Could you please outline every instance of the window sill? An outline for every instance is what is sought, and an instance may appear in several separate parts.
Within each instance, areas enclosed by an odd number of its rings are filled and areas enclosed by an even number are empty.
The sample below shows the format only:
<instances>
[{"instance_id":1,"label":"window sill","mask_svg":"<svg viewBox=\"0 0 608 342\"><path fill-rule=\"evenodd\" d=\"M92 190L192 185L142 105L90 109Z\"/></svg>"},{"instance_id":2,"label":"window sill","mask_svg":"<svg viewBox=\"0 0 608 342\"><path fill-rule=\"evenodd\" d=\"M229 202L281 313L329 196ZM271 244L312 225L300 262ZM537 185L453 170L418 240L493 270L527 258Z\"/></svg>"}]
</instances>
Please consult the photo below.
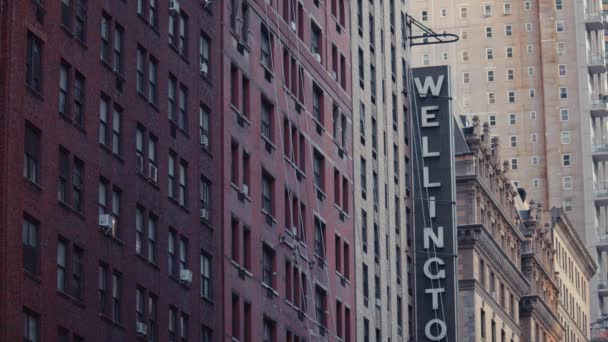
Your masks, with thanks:
<instances>
[{"instance_id":1,"label":"window sill","mask_svg":"<svg viewBox=\"0 0 608 342\"><path fill-rule=\"evenodd\" d=\"M208 304L212 306L216 305L215 304L215 302L210 298L203 296L201 296L201 299Z\"/></svg>"},{"instance_id":2,"label":"window sill","mask_svg":"<svg viewBox=\"0 0 608 342\"><path fill-rule=\"evenodd\" d=\"M61 29L65 34L69 36L69 38L74 38L75 36L75 35L72 30L72 29L66 26L62 23L59 24L61 25L59 25Z\"/></svg>"},{"instance_id":3,"label":"window sill","mask_svg":"<svg viewBox=\"0 0 608 342\"><path fill-rule=\"evenodd\" d=\"M109 154L119 161L120 163L124 164L124 159L118 154L114 153L112 149L108 146L100 142L101 143L99 143L102 148L103 149Z\"/></svg>"},{"instance_id":4,"label":"window sill","mask_svg":"<svg viewBox=\"0 0 608 342\"><path fill-rule=\"evenodd\" d=\"M137 171L136 174L144 181L148 183L157 190L161 190L160 189L157 183L142 172Z\"/></svg>"},{"instance_id":5,"label":"window sill","mask_svg":"<svg viewBox=\"0 0 608 342\"><path fill-rule=\"evenodd\" d=\"M65 121L72 125L78 130L82 133L86 135L86 131L83 126L82 126L78 124L73 120L71 116L70 116L66 113L59 112L59 116Z\"/></svg>"},{"instance_id":6,"label":"window sill","mask_svg":"<svg viewBox=\"0 0 608 342\"><path fill-rule=\"evenodd\" d=\"M109 234L104 231L103 231L102 227L99 227L99 231L102 235L115 243L121 247L122 247L125 245L124 241L119 238L119 237Z\"/></svg>"},{"instance_id":7,"label":"window sill","mask_svg":"<svg viewBox=\"0 0 608 342\"><path fill-rule=\"evenodd\" d=\"M42 283L42 279L40 277L33 273L25 269L23 269L24 274L29 278L36 282L36 283L40 284Z\"/></svg>"},{"instance_id":8,"label":"window sill","mask_svg":"<svg viewBox=\"0 0 608 342\"><path fill-rule=\"evenodd\" d=\"M99 317L103 320L109 323L122 330L126 330L125 326L119 322L117 321L115 321L110 317L103 313L98 313Z\"/></svg>"},{"instance_id":9,"label":"window sill","mask_svg":"<svg viewBox=\"0 0 608 342\"><path fill-rule=\"evenodd\" d=\"M171 42L167 43L169 44L170 49L174 51L186 64L190 64L189 61L185 55L180 51L179 51L178 47L171 43Z\"/></svg>"},{"instance_id":10,"label":"window sill","mask_svg":"<svg viewBox=\"0 0 608 342\"><path fill-rule=\"evenodd\" d=\"M177 130L179 130L188 140L190 137L187 131L187 127L180 127L178 123L176 121L169 119L168 120L171 126L172 127Z\"/></svg>"},{"instance_id":11,"label":"window sill","mask_svg":"<svg viewBox=\"0 0 608 342\"><path fill-rule=\"evenodd\" d=\"M139 253L136 252L135 254L137 258L138 258L145 263L150 265L150 266L158 271L160 269L158 265L155 262L151 261L143 255Z\"/></svg>"},{"instance_id":12,"label":"window sill","mask_svg":"<svg viewBox=\"0 0 608 342\"><path fill-rule=\"evenodd\" d=\"M180 204L178 200L170 196L168 196L169 201L181 209L185 212L189 214L191 212L186 207L181 204Z\"/></svg>"},{"instance_id":13,"label":"window sill","mask_svg":"<svg viewBox=\"0 0 608 342\"><path fill-rule=\"evenodd\" d=\"M265 148L268 153L273 153L271 152L275 150L278 148L274 144L269 138L262 134L260 135L262 139L265 143Z\"/></svg>"},{"instance_id":14,"label":"window sill","mask_svg":"<svg viewBox=\"0 0 608 342\"><path fill-rule=\"evenodd\" d=\"M231 103L230 106L231 108L235 113L237 117L237 123L240 125L238 126L244 127L246 126L251 127L251 123L248 117L241 112L235 105Z\"/></svg>"},{"instance_id":15,"label":"window sill","mask_svg":"<svg viewBox=\"0 0 608 342\"><path fill-rule=\"evenodd\" d=\"M65 209L75 214L79 217L84 220L85 219L83 213L70 206L69 204L58 199L58 204Z\"/></svg>"},{"instance_id":16,"label":"window sill","mask_svg":"<svg viewBox=\"0 0 608 342\"><path fill-rule=\"evenodd\" d=\"M160 33L158 29L145 18L142 14L138 13L137 16L141 19L143 23L153 31L159 36L160 36Z\"/></svg>"},{"instance_id":17,"label":"window sill","mask_svg":"<svg viewBox=\"0 0 608 342\"><path fill-rule=\"evenodd\" d=\"M67 300L72 302L74 304L82 309L86 309L86 305L85 304L82 300L78 299L67 293L63 291L59 290L57 290L56 293L61 297L62 297Z\"/></svg>"},{"instance_id":18,"label":"window sill","mask_svg":"<svg viewBox=\"0 0 608 342\"><path fill-rule=\"evenodd\" d=\"M279 294L277 290L276 290L271 286L267 284L262 281L261 284L261 285L267 292L272 293L273 297L272 299L279 297Z\"/></svg>"},{"instance_id":19,"label":"window sill","mask_svg":"<svg viewBox=\"0 0 608 342\"><path fill-rule=\"evenodd\" d=\"M205 146L201 144L201 151L206 154L207 154L209 158L213 158L213 155L210 149L209 145Z\"/></svg>"},{"instance_id":20,"label":"window sill","mask_svg":"<svg viewBox=\"0 0 608 342\"><path fill-rule=\"evenodd\" d=\"M189 290L192 288L191 284L188 284L180 280L177 276L173 274L169 274L169 278L173 281L175 282L183 288L187 290Z\"/></svg>"},{"instance_id":21,"label":"window sill","mask_svg":"<svg viewBox=\"0 0 608 342\"><path fill-rule=\"evenodd\" d=\"M29 90L30 94L31 94L39 100L44 102L45 100L45 99L41 92L38 91L32 87L28 84L26 82L26 88Z\"/></svg>"},{"instance_id":22,"label":"window sill","mask_svg":"<svg viewBox=\"0 0 608 342\"><path fill-rule=\"evenodd\" d=\"M113 74L116 72L110 63L110 62L103 59L100 59L101 64Z\"/></svg>"},{"instance_id":23,"label":"window sill","mask_svg":"<svg viewBox=\"0 0 608 342\"><path fill-rule=\"evenodd\" d=\"M24 181L29 184L30 184L32 188L36 189L38 191L42 191L43 189L40 185L40 184L32 180L27 177L24 177Z\"/></svg>"},{"instance_id":24,"label":"window sill","mask_svg":"<svg viewBox=\"0 0 608 342\"><path fill-rule=\"evenodd\" d=\"M270 213L263 209L261 209L262 214L266 217L265 221L268 225L273 226L277 223L277 221L275 217Z\"/></svg>"}]
</instances>

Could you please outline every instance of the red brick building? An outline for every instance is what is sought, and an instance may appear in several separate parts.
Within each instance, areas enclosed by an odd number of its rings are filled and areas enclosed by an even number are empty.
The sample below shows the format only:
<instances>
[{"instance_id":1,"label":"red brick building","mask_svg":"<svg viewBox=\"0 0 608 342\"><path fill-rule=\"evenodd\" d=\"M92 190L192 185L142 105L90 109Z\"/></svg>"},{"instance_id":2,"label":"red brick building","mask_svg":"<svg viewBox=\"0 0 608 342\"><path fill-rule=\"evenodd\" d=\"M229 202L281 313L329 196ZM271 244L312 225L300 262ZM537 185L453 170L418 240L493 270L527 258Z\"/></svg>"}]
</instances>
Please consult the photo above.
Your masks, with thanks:
<instances>
[{"instance_id":1,"label":"red brick building","mask_svg":"<svg viewBox=\"0 0 608 342\"><path fill-rule=\"evenodd\" d=\"M136 0L108 1L20 1L4 0L0 2L0 109L0 292L0 341L97 341L172 340L212 341L221 335L221 316L213 313L221 310L219 277L210 277L220 269L222 227L220 193L221 138L213 134L220 131L221 71L219 18L222 12L218 2L206 7L199 1L182 1L180 9L169 9L167 1Z\"/></svg>"},{"instance_id":2,"label":"red brick building","mask_svg":"<svg viewBox=\"0 0 608 342\"><path fill-rule=\"evenodd\" d=\"M224 341L289 341L314 340L313 335L338 336L345 341L355 340L354 237L349 20L349 6L345 0L189 1L126 0L106 1L62 0L53 2L0 0L0 322L0 341L130 341L137 340Z\"/></svg>"},{"instance_id":3,"label":"red brick building","mask_svg":"<svg viewBox=\"0 0 608 342\"><path fill-rule=\"evenodd\" d=\"M223 242L223 294L219 305L223 307L224 337L244 341L307 341L339 337L346 341L355 341L354 243L351 94L349 23L349 7L347 1L289 0L249 1L226 1L222 18L222 66L224 70L222 140L224 149L222 198Z\"/></svg>"}]
</instances>

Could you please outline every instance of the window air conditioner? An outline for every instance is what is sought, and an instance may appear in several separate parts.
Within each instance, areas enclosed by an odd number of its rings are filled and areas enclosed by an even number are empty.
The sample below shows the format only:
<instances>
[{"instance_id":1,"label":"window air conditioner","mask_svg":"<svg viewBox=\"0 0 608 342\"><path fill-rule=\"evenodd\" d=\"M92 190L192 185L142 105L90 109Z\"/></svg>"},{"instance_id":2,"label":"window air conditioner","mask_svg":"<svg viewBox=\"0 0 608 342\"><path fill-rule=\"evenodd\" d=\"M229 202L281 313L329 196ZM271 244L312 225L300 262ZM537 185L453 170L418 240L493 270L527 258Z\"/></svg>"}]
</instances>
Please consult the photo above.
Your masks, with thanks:
<instances>
[{"instance_id":1,"label":"window air conditioner","mask_svg":"<svg viewBox=\"0 0 608 342\"><path fill-rule=\"evenodd\" d=\"M137 323L136 324L136 333L139 335L147 335L147 327L146 323L139 322Z\"/></svg>"},{"instance_id":2,"label":"window air conditioner","mask_svg":"<svg viewBox=\"0 0 608 342\"><path fill-rule=\"evenodd\" d=\"M249 196L249 188L247 184L243 184L242 187L242 193L247 196Z\"/></svg>"},{"instance_id":3,"label":"window air conditioner","mask_svg":"<svg viewBox=\"0 0 608 342\"><path fill-rule=\"evenodd\" d=\"M208 64L206 63L200 63L200 72L202 76L207 76L208 74Z\"/></svg>"},{"instance_id":4,"label":"window air conditioner","mask_svg":"<svg viewBox=\"0 0 608 342\"><path fill-rule=\"evenodd\" d=\"M99 226L103 229L105 233L109 233L113 234L115 230L116 223L116 219L111 215L107 214L100 214L98 220Z\"/></svg>"},{"instance_id":5,"label":"window air conditioner","mask_svg":"<svg viewBox=\"0 0 608 342\"><path fill-rule=\"evenodd\" d=\"M175 0L169 0L169 9L170 13L175 14L179 13L180 8L179 5L179 1Z\"/></svg>"},{"instance_id":6,"label":"window air conditioner","mask_svg":"<svg viewBox=\"0 0 608 342\"><path fill-rule=\"evenodd\" d=\"M202 135L200 138L200 144L204 147L208 147L209 142L208 140L208 136L206 135Z\"/></svg>"},{"instance_id":7,"label":"window air conditioner","mask_svg":"<svg viewBox=\"0 0 608 342\"><path fill-rule=\"evenodd\" d=\"M211 4L211 0L203 0L201 1L203 6L206 8Z\"/></svg>"},{"instance_id":8,"label":"window air conditioner","mask_svg":"<svg viewBox=\"0 0 608 342\"><path fill-rule=\"evenodd\" d=\"M296 23L295 21L291 21L290 24L291 29L295 32L297 28Z\"/></svg>"},{"instance_id":9,"label":"window air conditioner","mask_svg":"<svg viewBox=\"0 0 608 342\"><path fill-rule=\"evenodd\" d=\"M182 269L180 272L180 280L185 283L189 284L192 283L192 271L191 271L187 269Z\"/></svg>"},{"instance_id":10,"label":"window air conditioner","mask_svg":"<svg viewBox=\"0 0 608 342\"><path fill-rule=\"evenodd\" d=\"M150 163L149 166L148 173L148 177L154 181L156 184L157 180L157 168L154 164Z\"/></svg>"},{"instance_id":11,"label":"window air conditioner","mask_svg":"<svg viewBox=\"0 0 608 342\"><path fill-rule=\"evenodd\" d=\"M209 217L208 209L206 208L201 208L200 211L200 218L207 220Z\"/></svg>"},{"instance_id":12,"label":"window air conditioner","mask_svg":"<svg viewBox=\"0 0 608 342\"><path fill-rule=\"evenodd\" d=\"M336 72L335 71L331 71L330 73L332 78L335 80L336 80L337 76Z\"/></svg>"},{"instance_id":13,"label":"window air conditioner","mask_svg":"<svg viewBox=\"0 0 608 342\"><path fill-rule=\"evenodd\" d=\"M321 63L321 55L319 53L315 53L315 60L319 63Z\"/></svg>"}]
</instances>

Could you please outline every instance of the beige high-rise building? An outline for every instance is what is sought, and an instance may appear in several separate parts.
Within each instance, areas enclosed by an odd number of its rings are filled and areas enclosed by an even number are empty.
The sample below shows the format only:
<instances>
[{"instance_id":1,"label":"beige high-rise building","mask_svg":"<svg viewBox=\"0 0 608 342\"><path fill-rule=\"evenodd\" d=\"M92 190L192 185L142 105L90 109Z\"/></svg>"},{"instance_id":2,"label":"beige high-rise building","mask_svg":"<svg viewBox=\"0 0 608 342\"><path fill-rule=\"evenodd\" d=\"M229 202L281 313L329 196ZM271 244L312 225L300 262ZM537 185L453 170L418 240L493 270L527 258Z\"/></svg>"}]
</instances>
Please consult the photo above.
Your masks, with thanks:
<instances>
[{"instance_id":1,"label":"beige high-rise building","mask_svg":"<svg viewBox=\"0 0 608 342\"><path fill-rule=\"evenodd\" d=\"M591 285L589 296L591 306L590 323L608 312L608 305L602 305L605 299L602 282L607 281L608 257L608 200L608 106L604 98L606 91L606 65L604 47L604 28L607 22L599 0L495 0L443 0L427 1L411 0L408 13L436 32L456 33L461 39L456 43L422 46L412 50L412 62L414 66L449 64L452 68L453 108L458 114L470 116L477 115L491 124L493 133L501 138L501 154L510 164L512 178L517 186L525 188L529 199L539 201L544 208L563 207L592 256L600 262L600 270Z\"/></svg>"},{"instance_id":2,"label":"beige high-rise building","mask_svg":"<svg viewBox=\"0 0 608 342\"><path fill-rule=\"evenodd\" d=\"M399 0L374 1L362 0L351 0L351 41L352 51L354 168L356 172L354 183L355 218L356 222L355 245L357 287L357 341L409 341L412 323L412 292L407 287L411 283L409 274L405 270L410 268L411 258L406 254L411 242L411 204L410 195L408 118L403 113L407 113L408 100L403 94L403 75L409 62L404 34L405 3Z\"/></svg>"}]
</instances>

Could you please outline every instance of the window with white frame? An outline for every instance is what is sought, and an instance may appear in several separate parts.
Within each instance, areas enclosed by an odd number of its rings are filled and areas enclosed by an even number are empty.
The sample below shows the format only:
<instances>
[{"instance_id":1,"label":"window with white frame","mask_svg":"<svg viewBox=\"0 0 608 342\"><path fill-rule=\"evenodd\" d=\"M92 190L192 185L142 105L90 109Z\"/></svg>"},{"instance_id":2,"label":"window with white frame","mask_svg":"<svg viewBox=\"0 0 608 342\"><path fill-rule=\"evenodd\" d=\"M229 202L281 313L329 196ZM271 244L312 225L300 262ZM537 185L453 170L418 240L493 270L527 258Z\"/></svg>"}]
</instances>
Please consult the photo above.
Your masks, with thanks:
<instances>
[{"instance_id":1,"label":"window with white frame","mask_svg":"<svg viewBox=\"0 0 608 342\"><path fill-rule=\"evenodd\" d=\"M572 198L564 198L563 203L563 207L564 211L565 211L569 212L573 210L572 202Z\"/></svg>"},{"instance_id":2,"label":"window with white frame","mask_svg":"<svg viewBox=\"0 0 608 342\"><path fill-rule=\"evenodd\" d=\"M513 47L509 46L505 48L506 57L507 59L511 59L513 56Z\"/></svg>"},{"instance_id":3,"label":"window with white frame","mask_svg":"<svg viewBox=\"0 0 608 342\"><path fill-rule=\"evenodd\" d=\"M565 121L569 121L569 109L567 108L561 108L560 111L560 121L564 122Z\"/></svg>"},{"instance_id":4,"label":"window with white frame","mask_svg":"<svg viewBox=\"0 0 608 342\"><path fill-rule=\"evenodd\" d=\"M532 179L532 187L535 188L539 188L540 186L540 179L536 178Z\"/></svg>"},{"instance_id":5,"label":"window with white frame","mask_svg":"<svg viewBox=\"0 0 608 342\"><path fill-rule=\"evenodd\" d=\"M532 23L525 23L525 28L526 32L532 32L533 26L532 28Z\"/></svg>"},{"instance_id":6,"label":"window with white frame","mask_svg":"<svg viewBox=\"0 0 608 342\"><path fill-rule=\"evenodd\" d=\"M462 102L464 107L470 107L471 101L470 94L464 94L462 100Z\"/></svg>"},{"instance_id":7,"label":"window with white frame","mask_svg":"<svg viewBox=\"0 0 608 342\"><path fill-rule=\"evenodd\" d=\"M555 9L558 10L562 10L563 8L563 0L555 0Z\"/></svg>"},{"instance_id":8,"label":"window with white frame","mask_svg":"<svg viewBox=\"0 0 608 342\"><path fill-rule=\"evenodd\" d=\"M517 170L518 168L518 159L516 158L512 158L510 162L511 166L511 170Z\"/></svg>"},{"instance_id":9,"label":"window with white frame","mask_svg":"<svg viewBox=\"0 0 608 342\"><path fill-rule=\"evenodd\" d=\"M484 31L485 33L485 37L488 38L488 39L493 37L493 30L491 26L486 26Z\"/></svg>"},{"instance_id":10,"label":"window with white frame","mask_svg":"<svg viewBox=\"0 0 608 342\"><path fill-rule=\"evenodd\" d=\"M493 52L493 48L486 48L486 59L489 60L493 60L494 55Z\"/></svg>"},{"instance_id":11,"label":"window with white frame","mask_svg":"<svg viewBox=\"0 0 608 342\"><path fill-rule=\"evenodd\" d=\"M512 36L512 25L510 24L506 24L505 27L505 36L509 37Z\"/></svg>"},{"instance_id":12,"label":"window with white frame","mask_svg":"<svg viewBox=\"0 0 608 342\"><path fill-rule=\"evenodd\" d=\"M513 104L511 103L515 103L516 98L514 90L509 90L507 96L508 103Z\"/></svg>"},{"instance_id":13,"label":"window with white frame","mask_svg":"<svg viewBox=\"0 0 608 342\"><path fill-rule=\"evenodd\" d=\"M567 153L563 154L562 155L562 166L566 167L571 166L571 154Z\"/></svg>"},{"instance_id":14,"label":"window with white frame","mask_svg":"<svg viewBox=\"0 0 608 342\"><path fill-rule=\"evenodd\" d=\"M566 46L565 42L557 42L557 54L560 55L564 55L566 51Z\"/></svg>"},{"instance_id":15,"label":"window with white frame","mask_svg":"<svg viewBox=\"0 0 608 342\"><path fill-rule=\"evenodd\" d=\"M469 54L467 50L463 50L465 51L461 51L461 58L462 62L468 62L469 60Z\"/></svg>"},{"instance_id":16,"label":"window with white frame","mask_svg":"<svg viewBox=\"0 0 608 342\"><path fill-rule=\"evenodd\" d=\"M572 190L573 181L572 176L563 176L562 179L563 186L563 190Z\"/></svg>"},{"instance_id":17,"label":"window with white frame","mask_svg":"<svg viewBox=\"0 0 608 342\"><path fill-rule=\"evenodd\" d=\"M564 144L570 144L570 132L568 131L561 131L561 143Z\"/></svg>"},{"instance_id":18,"label":"window with white frame","mask_svg":"<svg viewBox=\"0 0 608 342\"><path fill-rule=\"evenodd\" d=\"M568 97L568 92L567 87L560 87L559 90L559 95L560 99L567 99Z\"/></svg>"},{"instance_id":19,"label":"window with white frame","mask_svg":"<svg viewBox=\"0 0 608 342\"><path fill-rule=\"evenodd\" d=\"M468 31L464 30L462 31L461 32L461 39L463 40L467 40L468 38Z\"/></svg>"},{"instance_id":20,"label":"window with white frame","mask_svg":"<svg viewBox=\"0 0 608 342\"><path fill-rule=\"evenodd\" d=\"M430 65L430 55L428 54L423 54L422 59L423 66L424 65Z\"/></svg>"},{"instance_id":21,"label":"window with white frame","mask_svg":"<svg viewBox=\"0 0 608 342\"><path fill-rule=\"evenodd\" d=\"M533 66L528 66L527 71L529 72L527 72L529 77L533 77L535 74L535 67Z\"/></svg>"},{"instance_id":22,"label":"window with white frame","mask_svg":"<svg viewBox=\"0 0 608 342\"><path fill-rule=\"evenodd\" d=\"M513 135L511 136L510 137L510 146L513 147L517 147L517 136Z\"/></svg>"},{"instance_id":23,"label":"window with white frame","mask_svg":"<svg viewBox=\"0 0 608 342\"><path fill-rule=\"evenodd\" d=\"M448 53L449 52L446 51L442 52L442 59L443 61L447 61L448 59Z\"/></svg>"},{"instance_id":24,"label":"window with white frame","mask_svg":"<svg viewBox=\"0 0 608 342\"><path fill-rule=\"evenodd\" d=\"M488 119L490 126L495 126L496 124L496 115L494 114L490 114L488 117Z\"/></svg>"},{"instance_id":25,"label":"window with white frame","mask_svg":"<svg viewBox=\"0 0 608 342\"><path fill-rule=\"evenodd\" d=\"M494 104L495 102L495 92L488 92L488 103L490 104Z\"/></svg>"},{"instance_id":26,"label":"window with white frame","mask_svg":"<svg viewBox=\"0 0 608 342\"><path fill-rule=\"evenodd\" d=\"M565 25L563 20L557 20L556 23L556 32L560 33L565 31Z\"/></svg>"},{"instance_id":27,"label":"window with white frame","mask_svg":"<svg viewBox=\"0 0 608 342\"><path fill-rule=\"evenodd\" d=\"M534 165L538 165L539 161L539 157L537 156L532 156L531 159L531 164Z\"/></svg>"},{"instance_id":28,"label":"window with white frame","mask_svg":"<svg viewBox=\"0 0 608 342\"><path fill-rule=\"evenodd\" d=\"M530 120L536 120L537 116L537 112L535 111L531 111L530 110L529 115Z\"/></svg>"},{"instance_id":29,"label":"window with white frame","mask_svg":"<svg viewBox=\"0 0 608 342\"><path fill-rule=\"evenodd\" d=\"M558 67L558 72L560 77L564 77L567 76L567 68L565 64L559 64Z\"/></svg>"},{"instance_id":30,"label":"window with white frame","mask_svg":"<svg viewBox=\"0 0 608 342\"><path fill-rule=\"evenodd\" d=\"M468 84L470 81L470 76L469 72L463 72L462 75L462 79L464 84Z\"/></svg>"},{"instance_id":31,"label":"window with white frame","mask_svg":"<svg viewBox=\"0 0 608 342\"><path fill-rule=\"evenodd\" d=\"M424 22L428 21L428 11L426 10L422 10L420 13L420 17L422 22Z\"/></svg>"},{"instance_id":32,"label":"window with white frame","mask_svg":"<svg viewBox=\"0 0 608 342\"><path fill-rule=\"evenodd\" d=\"M488 69L486 73L487 75L487 81L490 82L494 82L495 80L495 70L491 69L489 71Z\"/></svg>"},{"instance_id":33,"label":"window with white frame","mask_svg":"<svg viewBox=\"0 0 608 342\"><path fill-rule=\"evenodd\" d=\"M516 114L514 113L509 113L508 115L509 125L515 125L517 123Z\"/></svg>"},{"instance_id":34,"label":"window with white frame","mask_svg":"<svg viewBox=\"0 0 608 342\"><path fill-rule=\"evenodd\" d=\"M445 8L441 8L440 11L441 17L446 17L447 15L447 9Z\"/></svg>"},{"instance_id":35,"label":"window with white frame","mask_svg":"<svg viewBox=\"0 0 608 342\"><path fill-rule=\"evenodd\" d=\"M534 98L535 96L535 90L536 89L533 88L529 89L529 96L530 98Z\"/></svg>"},{"instance_id":36,"label":"window with white frame","mask_svg":"<svg viewBox=\"0 0 608 342\"><path fill-rule=\"evenodd\" d=\"M526 46L526 50L528 55L532 55L534 51L533 46L534 45L529 44Z\"/></svg>"},{"instance_id":37,"label":"window with white frame","mask_svg":"<svg viewBox=\"0 0 608 342\"><path fill-rule=\"evenodd\" d=\"M506 77L508 81L510 81L514 80L514 70L513 68L509 68L505 71L507 71L507 73Z\"/></svg>"},{"instance_id":38,"label":"window with white frame","mask_svg":"<svg viewBox=\"0 0 608 342\"><path fill-rule=\"evenodd\" d=\"M524 1L524 10L528 11L531 10L532 6L531 1Z\"/></svg>"},{"instance_id":39,"label":"window with white frame","mask_svg":"<svg viewBox=\"0 0 608 342\"><path fill-rule=\"evenodd\" d=\"M484 15L487 16L491 16L492 14L492 8L491 4L487 3L486 2L483 6L484 10Z\"/></svg>"},{"instance_id":40,"label":"window with white frame","mask_svg":"<svg viewBox=\"0 0 608 342\"><path fill-rule=\"evenodd\" d=\"M466 19L467 17L467 7L460 7L460 12L459 10L460 15L460 19Z\"/></svg>"},{"instance_id":41,"label":"window with white frame","mask_svg":"<svg viewBox=\"0 0 608 342\"><path fill-rule=\"evenodd\" d=\"M506 15L510 15L511 13L511 3L504 3L503 8L503 13Z\"/></svg>"},{"instance_id":42,"label":"window with white frame","mask_svg":"<svg viewBox=\"0 0 608 342\"><path fill-rule=\"evenodd\" d=\"M537 133L533 133L530 135L530 139L531 143L535 143L534 144L538 142L538 135Z\"/></svg>"}]
</instances>

